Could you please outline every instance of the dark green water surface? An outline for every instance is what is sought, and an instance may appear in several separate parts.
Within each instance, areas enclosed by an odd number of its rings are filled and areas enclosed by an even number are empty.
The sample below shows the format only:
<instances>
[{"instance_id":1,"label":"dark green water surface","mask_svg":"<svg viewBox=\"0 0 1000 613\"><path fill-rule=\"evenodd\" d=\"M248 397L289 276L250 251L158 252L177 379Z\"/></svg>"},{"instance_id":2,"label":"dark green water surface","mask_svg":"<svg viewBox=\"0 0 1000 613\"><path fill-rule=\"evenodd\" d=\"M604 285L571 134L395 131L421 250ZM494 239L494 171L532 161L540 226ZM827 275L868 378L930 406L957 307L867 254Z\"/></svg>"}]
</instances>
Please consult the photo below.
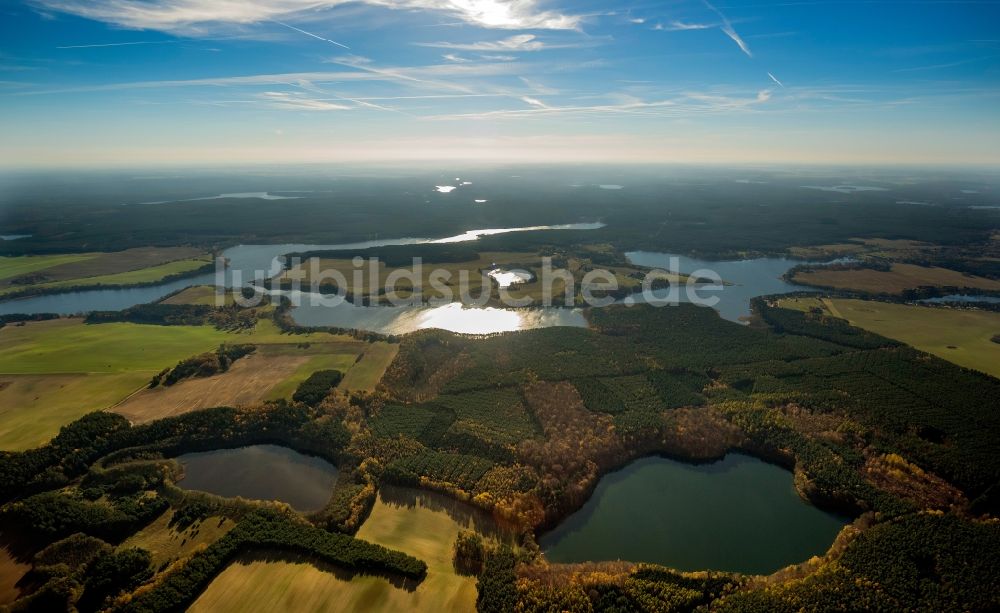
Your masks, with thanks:
<instances>
[{"instance_id":1,"label":"dark green water surface","mask_svg":"<svg viewBox=\"0 0 1000 613\"><path fill-rule=\"evenodd\" d=\"M568 562L622 560L657 563L683 570L707 569L766 574L825 552L848 519L820 510L801 499L794 489L791 472L743 454L731 454L712 464L695 465L657 457L643 458L602 479L587 504L541 538L540 545L551 562Z\"/></svg>"},{"instance_id":2,"label":"dark green water surface","mask_svg":"<svg viewBox=\"0 0 1000 613\"><path fill-rule=\"evenodd\" d=\"M320 510L328 502L337 479L338 472L336 467L322 459L302 454L287 448L273 445L255 445L246 447L185 454L176 458L184 467L184 478L177 484L182 488L203 491L225 497L240 497L248 499L283 501L302 512Z\"/></svg>"}]
</instances>

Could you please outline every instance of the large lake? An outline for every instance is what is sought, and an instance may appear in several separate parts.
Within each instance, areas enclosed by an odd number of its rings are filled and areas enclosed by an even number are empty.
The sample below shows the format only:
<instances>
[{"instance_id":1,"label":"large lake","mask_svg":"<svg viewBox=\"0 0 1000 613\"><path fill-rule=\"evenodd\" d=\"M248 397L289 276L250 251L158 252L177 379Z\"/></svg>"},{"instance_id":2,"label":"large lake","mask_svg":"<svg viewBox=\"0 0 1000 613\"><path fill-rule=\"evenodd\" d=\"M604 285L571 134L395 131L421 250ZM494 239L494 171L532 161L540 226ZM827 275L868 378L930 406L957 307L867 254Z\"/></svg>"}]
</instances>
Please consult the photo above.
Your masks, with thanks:
<instances>
[{"instance_id":1,"label":"large lake","mask_svg":"<svg viewBox=\"0 0 1000 613\"><path fill-rule=\"evenodd\" d=\"M278 500L287 503L298 511L308 512L322 509L330 498L338 476L336 467L322 459L302 454L287 448L273 445L254 445L245 447L184 454L177 458L184 468L184 477L177 485L185 489L202 491L225 497L238 497L257 500Z\"/></svg>"},{"instance_id":2,"label":"large lake","mask_svg":"<svg viewBox=\"0 0 1000 613\"><path fill-rule=\"evenodd\" d=\"M794 489L791 472L742 454L730 454L716 463L695 465L657 457L641 459L601 479L593 495L583 507L541 538L540 544L549 561L565 563L593 560L621 560L656 563L686 571L711 569L762 575L826 552L847 519L820 510L801 499Z\"/></svg>"},{"instance_id":3,"label":"large lake","mask_svg":"<svg viewBox=\"0 0 1000 613\"><path fill-rule=\"evenodd\" d=\"M718 261L698 259L669 253L637 251L625 253L631 263L639 266L669 270L671 265L671 258L677 258L677 273L690 274L700 270L712 270L727 284L718 291L700 291L699 295L705 297L718 297L718 303L714 305L724 319L736 321L751 314L750 305L751 298L766 295L786 293L811 289L784 281L782 277L791 267L808 262L783 258L760 258L730 261ZM683 286L679 294L682 301L687 301ZM665 291L656 290L653 295L665 295Z\"/></svg>"}]
</instances>

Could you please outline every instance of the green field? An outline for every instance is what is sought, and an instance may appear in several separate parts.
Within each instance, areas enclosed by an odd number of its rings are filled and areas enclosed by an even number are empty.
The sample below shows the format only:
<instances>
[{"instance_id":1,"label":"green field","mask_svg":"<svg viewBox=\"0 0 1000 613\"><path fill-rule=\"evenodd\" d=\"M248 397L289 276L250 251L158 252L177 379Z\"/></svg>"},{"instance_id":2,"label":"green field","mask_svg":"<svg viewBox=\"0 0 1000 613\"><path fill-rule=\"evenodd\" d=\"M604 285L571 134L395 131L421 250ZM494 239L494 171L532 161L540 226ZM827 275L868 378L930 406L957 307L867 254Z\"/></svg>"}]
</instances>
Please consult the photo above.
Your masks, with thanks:
<instances>
[{"instance_id":1,"label":"green field","mask_svg":"<svg viewBox=\"0 0 1000 613\"><path fill-rule=\"evenodd\" d=\"M301 383L305 381L310 375L319 370L336 370L346 374L354 365L357 358L357 353L330 353L311 356L308 361L298 367L294 374L277 385L272 389L267 398L272 400L283 399L291 399L292 395Z\"/></svg>"},{"instance_id":2,"label":"green field","mask_svg":"<svg viewBox=\"0 0 1000 613\"><path fill-rule=\"evenodd\" d=\"M402 608L408 603L410 609L432 611L474 611L476 594L475 579L457 574L453 566L453 545L461 529L472 527L469 523L458 520L446 511L435 507L434 503L442 499L440 495L426 494L402 504L386 499L385 495L380 495L370 515L356 535L360 539L380 544L389 548L402 551L424 561L428 566L428 576L413 593L404 600L387 596L385 609Z\"/></svg>"},{"instance_id":3,"label":"green field","mask_svg":"<svg viewBox=\"0 0 1000 613\"><path fill-rule=\"evenodd\" d=\"M12 257L0 257L0 280L12 278L69 263L78 262L95 258L97 254L61 254L57 255L22 256Z\"/></svg>"},{"instance_id":4,"label":"green field","mask_svg":"<svg viewBox=\"0 0 1000 613\"><path fill-rule=\"evenodd\" d=\"M162 279L167 276L190 272L212 262L211 256L202 257L180 260L131 271L64 281L43 285L47 287L52 286L56 287L72 285L95 285L99 284L114 285L123 285L154 282Z\"/></svg>"},{"instance_id":5,"label":"green field","mask_svg":"<svg viewBox=\"0 0 1000 613\"><path fill-rule=\"evenodd\" d=\"M139 371L155 372L188 356L210 350L224 342L236 342L237 336L223 332L209 326L157 326L122 323L88 325L75 318L33 323L23 326L8 326L0 330L0 342L5 346L0 358L0 374L105 373Z\"/></svg>"},{"instance_id":6,"label":"green field","mask_svg":"<svg viewBox=\"0 0 1000 613\"><path fill-rule=\"evenodd\" d=\"M348 371L340 385L341 388L351 391L373 391L380 381L386 370L398 352L400 345L380 342L369 344L360 360Z\"/></svg>"},{"instance_id":7,"label":"green field","mask_svg":"<svg viewBox=\"0 0 1000 613\"><path fill-rule=\"evenodd\" d=\"M36 447L48 441L64 425L89 412L106 408L146 385L151 375L151 370L113 373L53 374L26 375L22 374L0 374L0 450L23 450Z\"/></svg>"},{"instance_id":8,"label":"green field","mask_svg":"<svg viewBox=\"0 0 1000 613\"><path fill-rule=\"evenodd\" d=\"M56 289L68 287L79 287L97 285L131 285L156 282L172 275L187 273L198 269L211 262L210 256L200 257L175 261L155 266L119 273L78 278L35 284L28 286L12 286L0 290L0 294L18 291L26 287L46 289Z\"/></svg>"},{"instance_id":9,"label":"green field","mask_svg":"<svg viewBox=\"0 0 1000 613\"><path fill-rule=\"evenodd\" d=\"M437 496L431 494L424 498L419 496L413 505L388 502L381 494L370 515L357 534L358 538L408 553L428 563L428 576L412 591L395 586L384 578L342 573L331 567L318 568L307 560L246 558L238 560L215 579L189 610L195 612L262 612L291 610L332 612L337 611L396 612L402 611L467 612L476 610L476 578L456 575L452 565L452 547L459 530L469 526L435 504L426 504L423 500L437 500Z\"/></svg>"},{"instance_id":10,"label":"green field","mask_svg":"<svg viewBox=\"0 0 1000 613\"><path fill-rule=\"evenodd\" d=\"M991 341L992 336L1000 334L1000 313L966 309L930 307L849 299L824 299L833 314L848 320L851 324L902 342L962 366L1000 377L1000 344Z\"/></svg>"},{"instance_id":11,"label":"green field","mask_svg":"<svg viewBox=\"0 0 1000 613\"><path fill-rule=\"evenodd\" d=\"M212 349L223 343L246 343L261 344L284 343L358 343L352 338L322 333L299 335L283 334L271 321L262 321L251 333L231 333L218 330L211 326L164 326L117 323L88 325L77 319L63 319L30 323L24 326L8 326L0 330L0 342L5 346L0 358L0 373L38 374L55 373L125 372L138 370L157 371L186 357Z\"/></svg>"},{"instance_id":12,"label":"green field","mask_svg":"<svg viewBox=\"0 0 1000 613\"><path fill-rule=\"evenodd\" d=\"M797 297L793 298L783 298L779 300L779 305L784 308L805 312L809 312L814 309L819 309L829 312L828 306L824 304L823 299L816 297Z\"/></svg>"},{"instance_id":13,"label":"green field","mask_svg":"<svg viewBox=\"0 0 1000 613\"><path fill-rule=\"evenodd\" d=\"M25 449L40 445L53 436L61 426L91 411L107 408L145 385L152 375L188 356L210 350L233 337L212 327L164 326L148 326L126 323L87 325L76 319L63 319L0 328L0 342L4 347L0 359L0 449Z\"/></svg>"},{"instance_id":14,"label":"green field","mask_svg":"<svg viewBox=\"0 0 1000 613\"><path fill-rule=\"evenodd\" d=\"M229 333L207 326L163 326L116 323L89 325L78 319L60 319L0 328L0 429L0 450L20 450L38 446L56 434L61 426L89 412L110 407L146 385L152 375L190 356L212 350L222 343L287 344L311 343L324 353L316 359L327 359L330 365L321 361L316 368L349 368L365 344L349 337L320 333L294 336L282 333L270 320L261 321L252 333Z\"/></svg>"}]
</instances>

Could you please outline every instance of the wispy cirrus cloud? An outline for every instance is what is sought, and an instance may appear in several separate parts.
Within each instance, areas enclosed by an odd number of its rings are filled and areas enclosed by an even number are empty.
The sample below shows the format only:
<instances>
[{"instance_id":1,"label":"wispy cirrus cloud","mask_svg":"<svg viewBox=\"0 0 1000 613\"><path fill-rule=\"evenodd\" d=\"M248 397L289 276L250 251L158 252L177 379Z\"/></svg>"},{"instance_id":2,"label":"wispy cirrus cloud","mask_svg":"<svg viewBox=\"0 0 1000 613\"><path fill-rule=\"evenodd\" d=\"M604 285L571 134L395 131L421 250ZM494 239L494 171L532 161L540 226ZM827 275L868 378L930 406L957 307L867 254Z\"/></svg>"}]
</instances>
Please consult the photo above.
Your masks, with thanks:
<instances>
[{"instance_id":1,"label":"wispy cirrus cloud","mask_svg":"<svg viewBox=\"0 0 1000 613\"><path fill-rule=\"evenodd\" d=\"M285 92L269 92L260 93L257 98L270 107L279 109L305 111L339 111L350 110L352 107L323 100L314 99L301 95L293 94Z\"/></svg>"},{"instance_id":2,"label":"wispy cirrus cloud","mask_svg":"<svg viewBox=\"0 0 1000 613\"><path fill-rule=\"evenodd\" d=\"M517 60L517 56L508 55L486 54L481 54L479 57L484 60L503 62L511 62Z\"/></svg>"},{"instance_id":3,"label":"wispy cirrus cloud","mask_svg":"<svg viewBox=\"0 0 1000 613\"><path fill-rule=\"evenodd\" d=\"M440 42L428 42L414 43L419 46L457 50L491 52L506 52L539 51L546 47L545 43L537 39L536 35L528 34L518 34L499 40L468 43Z\"/></svg>"},{"instance_id":4,"label":"wispy cirrus cloud","mask_svg":"<svg viewBox=\"0 0 1000 613\"><path fill-rule=\"evenodd\" d=\"M556 89L548 86L542 83L525 76L519 76L519 80L532 90L534 93L542 95L555 95L560 92Z\"/></svg>"},{"instance_id":5,"label":"wispy cirrus cloud","mask_svg":"<svg viewBox=\"0 0 1000 613\"><path fill-rule=\"evenodd\" d=\"M359 3L393 9L437 11L444 13L470 24L485 28L570 30L579 28L582 17L539 8L537 0L236 0L32 0L35 5L44 10L67 13L128 28L155 30L186 36L201 36L222 25L246 25L305 16L315 18L318 12L353 3Z\"/></svg>"},{"instance_id":6,"label":"wispy cirrus cloud","mask_svg":"<svg viewBox=\"0 0 1000 613\"><path fill-rule=\"evenodd\" d=\"M222 87L258 87L295 84L306 82L316 84L360 82L389 82L416 88L437 90L441 93L472 93L465 87L445 80L452 77L513 75L521 69L515 64L486 63L466 64L441 64L421 66L376 68L365 58L347 56L329 60L329 63L337 64L353 70L308 72L274 73L187 79L134 81L78 86L45 88L19 92L18 95L47 95L69 93L98 92L155 89Z\"/></svg>"},{"instance_id":7,"label":"wispy cirrus cloud","mask_svg":"<svg viewBox=\"0 0 1000 613\"><path fill-rule=\"evenodd\" d=\"M536 98L528 96L522 96L521 100L530 106L537 108L546 109L551 108L547 104Z\"/></svg>"},{"instance_id":8,"label":"wispy cirrus cloud","mask_svg":"<svg viewBox=\"0 0 1000 613\"><path fill-rule=\"evenodd\" d=\"M719 24L709 23L687 23L675 20L667 24L658 23L653 28L654 30L667 31L684 31L709 29L719 27Z\"/></svg>"},{"instance_id":9,"label":"wispy cirrus cloud","mask_svg":"<svg viewBox=\"0 0 1000 613\"><path fill-rule=\"evenodd\" d=\"M721 113L746 112L771 100L771 90L761 90L750 96L741 96L696 92L683 92L671 98L656 100L643 100L625 96L625 101L613 104L549 105L535 98L523 96L519 99L531 108L495 110L480 112L428 116L423 119L438 120L469 120L510 119L559 115L577 116L610 115L621 114L628 115L681 117L709 113Z\"/></svg>"}]
</instances>

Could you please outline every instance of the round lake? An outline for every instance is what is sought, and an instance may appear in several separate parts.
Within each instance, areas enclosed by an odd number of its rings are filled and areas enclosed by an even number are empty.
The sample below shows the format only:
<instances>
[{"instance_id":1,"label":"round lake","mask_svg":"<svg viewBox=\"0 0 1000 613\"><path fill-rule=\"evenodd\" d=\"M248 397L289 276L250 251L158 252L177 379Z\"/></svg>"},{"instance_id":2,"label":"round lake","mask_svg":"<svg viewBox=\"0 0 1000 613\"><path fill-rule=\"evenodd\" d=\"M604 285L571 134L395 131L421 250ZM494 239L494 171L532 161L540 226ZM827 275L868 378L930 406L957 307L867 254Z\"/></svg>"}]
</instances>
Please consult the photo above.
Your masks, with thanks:
<instances>
[{"instance_id":1,"label":"round lake","mask_svg":"<svg viewBox=\"0 0 1000 613\"><path fill-rule=\"evenodd\" d=\"M742 454L730 454L718 463L695 465L657 457L644 458L602 478L588 503L539 540L549 561L563 563L617 559L660 564L685 571L711 569L752 574L766 574L826 552L847 519L820 510L802 500L793 488L791 472Z\"/></svg>"},{"instance_id":2,"label":"round lake","mask_svg":"<svg viewBox=\"0 0 1000 613\"><path fill-rule=\"evenodd\" d=\"M335 466L322 459L302 454L287 448L273 445L256 445L246 447L185 454L176 458L184 466L184 476L178 485L185 489L202 491L225 497L238 497L260 500L278 500L287 503L298 511L307 512L322 509L329 499L337 479L338 472Z\"/></svg>"}]
</instances>

